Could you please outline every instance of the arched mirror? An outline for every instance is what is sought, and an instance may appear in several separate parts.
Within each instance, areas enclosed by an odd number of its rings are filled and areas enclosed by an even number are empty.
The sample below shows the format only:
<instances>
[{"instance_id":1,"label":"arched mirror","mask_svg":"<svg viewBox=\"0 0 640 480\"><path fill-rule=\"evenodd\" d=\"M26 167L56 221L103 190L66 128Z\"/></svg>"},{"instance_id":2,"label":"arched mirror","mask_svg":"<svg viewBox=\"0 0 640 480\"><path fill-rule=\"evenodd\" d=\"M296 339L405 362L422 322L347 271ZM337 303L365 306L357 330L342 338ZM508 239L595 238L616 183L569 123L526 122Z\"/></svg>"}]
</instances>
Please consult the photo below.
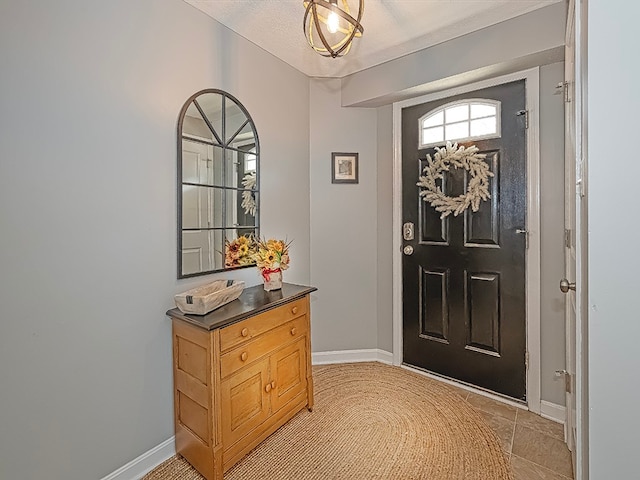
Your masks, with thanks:
<instances>
[{"instance_id":1,"label":"arched mirror","mask_svg":"<svg viewBox=\"0 0 640 480\"><path fill-rule=\"evenodd\" d=\"M178 129L178 279L242 267L225 267L225 244L243 235L253 235L259 239L259 163L260 155L257 131L249 113L239 101L228 93L215 89L207 89L197 93L187 100L179 114Z\"/></svg>"}]
</instances>

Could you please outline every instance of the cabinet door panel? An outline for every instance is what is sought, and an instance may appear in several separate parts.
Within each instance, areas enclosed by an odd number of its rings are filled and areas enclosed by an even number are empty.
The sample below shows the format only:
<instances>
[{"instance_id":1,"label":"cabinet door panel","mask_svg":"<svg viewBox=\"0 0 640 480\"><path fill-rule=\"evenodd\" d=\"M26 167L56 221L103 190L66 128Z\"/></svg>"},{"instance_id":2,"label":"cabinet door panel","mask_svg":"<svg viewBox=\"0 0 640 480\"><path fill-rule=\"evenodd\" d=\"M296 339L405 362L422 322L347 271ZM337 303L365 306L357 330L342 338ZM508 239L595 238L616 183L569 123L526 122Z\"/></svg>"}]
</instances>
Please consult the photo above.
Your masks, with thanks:
<instances>
[{"instance_id":1,"label":"cabinet door panel","mask_svg":"<svg viewBox=\"0 0 640 480\"><path fill-rule=\"evenodd\" d=\"M274 412L278 410L298 395L306 391L307 384L306 373L306 337L302 337L294 343L272 354L271 359L271 377L275 384L274 388L271 391L272 399L271 397L272 408Z\"/></svg>"},{"instance_id":2,"label":"cabinet door panel","mask_svg":"<svg viewBox=\"0 0 640 480\"><path fill-rule=\"evenodd\" d=\"M269 394L266 390L269 383L268 371L269 365L268 358L243 370L221 382L222 438L225 449L232 445L259 425L270 415Z\"/></svg>"}]
</instances>

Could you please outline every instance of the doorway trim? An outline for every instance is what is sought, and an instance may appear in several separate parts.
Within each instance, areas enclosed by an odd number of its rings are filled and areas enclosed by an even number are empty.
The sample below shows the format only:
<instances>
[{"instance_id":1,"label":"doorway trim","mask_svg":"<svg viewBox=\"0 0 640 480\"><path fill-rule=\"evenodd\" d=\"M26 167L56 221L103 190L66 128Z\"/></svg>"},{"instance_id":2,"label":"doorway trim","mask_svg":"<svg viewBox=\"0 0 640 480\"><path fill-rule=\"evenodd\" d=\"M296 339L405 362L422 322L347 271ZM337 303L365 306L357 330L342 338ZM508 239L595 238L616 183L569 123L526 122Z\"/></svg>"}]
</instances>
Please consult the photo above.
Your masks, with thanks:
<instances>
[{"instance_id":1,"label":"doorway trim","mask_svg":"<svg viewBox=\"0 0 640 480\"><path fill-rule=\"evenodd\" d=\"M402 214L402 182L401 113L404 108L477 90L520 80L525 80L526 100L529 127L526 131L527 147L527 204L526 223L529 245L525 255L526 269L526 327L528 362L526 377L526 387L527 405L530 411L539 414L541 406L540 377L540 186L539 104L539 66L530 69L482 81L393 103L393 267L393 365L402 365L403 340L402 335L402 240L401 236Z\"/></svg>"}]
</instances>

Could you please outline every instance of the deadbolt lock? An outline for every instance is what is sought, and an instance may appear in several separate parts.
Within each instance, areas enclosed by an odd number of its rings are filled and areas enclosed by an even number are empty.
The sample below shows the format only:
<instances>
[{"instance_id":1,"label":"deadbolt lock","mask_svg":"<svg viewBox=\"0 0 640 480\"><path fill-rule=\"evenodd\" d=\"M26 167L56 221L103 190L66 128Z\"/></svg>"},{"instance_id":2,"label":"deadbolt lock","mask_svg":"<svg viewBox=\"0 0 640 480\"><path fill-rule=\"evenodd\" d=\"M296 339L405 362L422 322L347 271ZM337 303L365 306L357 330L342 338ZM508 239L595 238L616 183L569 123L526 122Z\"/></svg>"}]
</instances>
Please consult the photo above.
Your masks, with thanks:
<instances>
[{"instance_id":1,"label":"deadbolt lock","mask_svg":"<svg viewBox=\"0 0 640 480\"><path fill-rule=\"evenodd\" d=\"M403 224L403 239L406 241L410 241L414 239L414 224L410 222L408 222Z\"/></svg>"}]
</instances>

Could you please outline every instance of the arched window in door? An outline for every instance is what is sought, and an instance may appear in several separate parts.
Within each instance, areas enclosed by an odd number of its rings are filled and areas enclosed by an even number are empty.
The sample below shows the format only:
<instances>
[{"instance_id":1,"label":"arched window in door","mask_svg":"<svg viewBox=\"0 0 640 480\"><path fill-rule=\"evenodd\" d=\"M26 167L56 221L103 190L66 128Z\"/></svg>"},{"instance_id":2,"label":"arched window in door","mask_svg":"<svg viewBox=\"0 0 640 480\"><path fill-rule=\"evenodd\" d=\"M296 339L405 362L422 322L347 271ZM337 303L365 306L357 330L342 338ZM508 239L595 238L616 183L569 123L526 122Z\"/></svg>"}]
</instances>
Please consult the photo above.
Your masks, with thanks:
<instances>
[{"instance_id":1,"label":"arched window in door","mask_svg":"<svg viewBox=\"0 0 640 480\"><path fill-rule=\"evenodd\" d=\"M500 126L500 101L488 99L464 99L466 100L449 103L425 114L419 120L419 148L426 148L443 144L448 141L459 142L492 138L497 138L501 137Z\"/></svg>"}]
</instances>

